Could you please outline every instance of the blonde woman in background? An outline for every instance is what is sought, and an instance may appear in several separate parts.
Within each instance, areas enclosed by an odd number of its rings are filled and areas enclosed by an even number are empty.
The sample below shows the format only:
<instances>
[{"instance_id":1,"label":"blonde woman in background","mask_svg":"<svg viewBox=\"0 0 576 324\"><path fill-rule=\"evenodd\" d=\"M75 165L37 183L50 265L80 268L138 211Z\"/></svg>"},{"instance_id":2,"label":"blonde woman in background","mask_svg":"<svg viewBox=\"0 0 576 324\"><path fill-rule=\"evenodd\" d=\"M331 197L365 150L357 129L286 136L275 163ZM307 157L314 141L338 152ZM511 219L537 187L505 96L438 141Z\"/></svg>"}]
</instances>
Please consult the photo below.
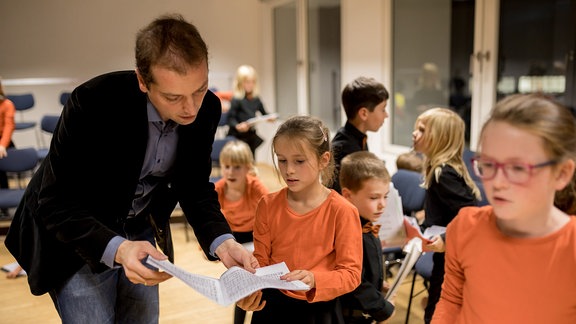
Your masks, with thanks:
<instances>
[{"instance_id":1,"label":"blonde woman in background","mask_svg":"<svg viewBox=\"0 0 576 324\"><path fill-rule=\"evenodd\" d=\"M234 95L230 103L227 120L229 128L228 135L233 136L242 141L246 142L249 146L254 157L257 148L263 143L263 139L257 135L255 128L251 124L247 122L250 118L254 118L258 112L263 115L268 115L259 96L260 92L257 72L251 65L242 65L237 70L233 85L233 89Z\"/></svg>"}]
</instances>

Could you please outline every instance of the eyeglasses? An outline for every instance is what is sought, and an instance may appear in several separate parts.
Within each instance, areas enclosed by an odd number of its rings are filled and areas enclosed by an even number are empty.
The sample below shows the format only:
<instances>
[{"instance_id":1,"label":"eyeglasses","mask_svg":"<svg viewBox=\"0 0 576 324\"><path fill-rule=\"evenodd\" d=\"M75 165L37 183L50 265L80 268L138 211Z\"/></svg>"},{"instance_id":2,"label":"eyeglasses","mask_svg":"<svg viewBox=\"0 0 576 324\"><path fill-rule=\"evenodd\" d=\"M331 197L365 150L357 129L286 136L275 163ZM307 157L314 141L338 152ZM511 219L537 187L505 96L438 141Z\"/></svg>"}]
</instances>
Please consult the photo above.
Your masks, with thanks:
<instances>
[{"instance_id":1,"label":"eyeglasses","mask_svg":"<svg viewBox=\"0 0 576 324\"><path fill-rule=\"evenodd\" d=\"M491 159L479 157L474 157L472 161L474 173L483 180L490 180L495 177L499 168L502 168L505 177L512 183L519 184L523 184L529 181L534 169L535 169L556 164L559 161L553 160L537 164L531 164L520 162L499 163Z\"/></svg>"}]
</instances>

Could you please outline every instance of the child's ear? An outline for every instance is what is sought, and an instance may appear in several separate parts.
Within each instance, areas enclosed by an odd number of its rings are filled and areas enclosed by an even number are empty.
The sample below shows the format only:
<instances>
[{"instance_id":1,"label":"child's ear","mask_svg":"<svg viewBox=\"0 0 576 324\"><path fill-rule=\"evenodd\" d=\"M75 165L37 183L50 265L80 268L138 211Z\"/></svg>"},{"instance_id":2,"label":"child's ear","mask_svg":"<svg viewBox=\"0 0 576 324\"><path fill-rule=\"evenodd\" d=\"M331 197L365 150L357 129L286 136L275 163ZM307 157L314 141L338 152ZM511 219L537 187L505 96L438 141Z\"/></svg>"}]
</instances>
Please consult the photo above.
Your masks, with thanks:
<instances>
[{"instance_id":1,"label":"child's ear","mask_svg":"<svg viewBox=\"0 0 576 324\"><path fill-rule=\"evenodd\" d=\"M342 196L348 200L350 200L352 192L347 188L342 188L341 191Z\"/></svg>"},{"instance_id":2,"label":"child's ear","mask_svg":"<svg viewBox=\"0 0 576 324\"><path fill-rule=\"evenodd\" d=\"M364 121L367 120L368 116L370 111L365 107L361 107L358 112L358 117L359 115L360 119Z\"/></svg>"},{"instance_id":3,"label":"child's ear","mask_svg":"<svg viewBox=\"0 0 576 324\"><path fill-rule=\"evenodd\" d=\"M561 162L560 167L559 165L559 170L556 176L557 184L556 190L561 190L569 184L572 180L576 165L575 166L575 161L571 159L568 159L568 160Z\"/></svg>"}]
</instances>

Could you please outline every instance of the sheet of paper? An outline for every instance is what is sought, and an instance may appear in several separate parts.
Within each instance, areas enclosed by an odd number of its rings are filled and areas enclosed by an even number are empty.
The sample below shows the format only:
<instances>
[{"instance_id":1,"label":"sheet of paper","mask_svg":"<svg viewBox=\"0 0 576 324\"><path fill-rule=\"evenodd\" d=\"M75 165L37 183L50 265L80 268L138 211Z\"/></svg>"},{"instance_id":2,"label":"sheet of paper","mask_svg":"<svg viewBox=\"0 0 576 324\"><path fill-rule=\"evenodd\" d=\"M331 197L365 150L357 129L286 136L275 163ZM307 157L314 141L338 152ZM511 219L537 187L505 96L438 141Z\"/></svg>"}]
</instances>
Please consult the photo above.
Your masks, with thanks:
<instances>
[{"instance_id":1,"label":"sheet of paper","mask_svg":"<svg viewBox=\"0 0 576 324\"><path fill-rule=\"evenodd\" d=\"M416 237L410 240L404 247L403 252L407 253L404 259L398 272L385 297L388 300L395 295L407 276L410 272L416 263L418 259L422 253L422 242L420 238Z\"/></svg>"},{"instance_id":2,"label":"sheet of paper","mask_svg":"<svg viewBox=\"0 0 576 324\"><path fill-rule=\"evenodd\" d=\"M164 271L181 280L201 294L216 302L221 305L226 306L243 298L256 291L266 288L272 288L288 290L309 290L309 286L300 281L290 281L280 280L280 276L289 272L288 268L284 262L269 266L260 268L253 274L248 271L238 267L232 267L224 272L219 279L190 273L178 267L167 260L157 260L149 256L147 259L147 263L152 265L163 271Z\"/></svg>"},{"instance_id":3,"label":"sheet of paper","mask_svg":"<svg viewBox=\"0 0 576 324\"><path fill-rule=\"evenodd\" d=\"M394 188L392 183L390 183L390 190L384 212L380 217L376 223L381 225L379 233L379 237L382 242L382 247L399 247L403 246L407 238L404 226L404 220L401 199L396 189Z\"/></svg>"},{"instance_id":4,"label":"sheet of paper","mask_svg":"<svg viewBox=\"0 0 576 324\"><path fill-rule=\"evenodd\" d=\"M267 121L272 120L278 118L278 114L276 113L272 113L270 114L253 117L245 121L249 124L252 125L262 121Z\"/></svg>"}]
</instances>

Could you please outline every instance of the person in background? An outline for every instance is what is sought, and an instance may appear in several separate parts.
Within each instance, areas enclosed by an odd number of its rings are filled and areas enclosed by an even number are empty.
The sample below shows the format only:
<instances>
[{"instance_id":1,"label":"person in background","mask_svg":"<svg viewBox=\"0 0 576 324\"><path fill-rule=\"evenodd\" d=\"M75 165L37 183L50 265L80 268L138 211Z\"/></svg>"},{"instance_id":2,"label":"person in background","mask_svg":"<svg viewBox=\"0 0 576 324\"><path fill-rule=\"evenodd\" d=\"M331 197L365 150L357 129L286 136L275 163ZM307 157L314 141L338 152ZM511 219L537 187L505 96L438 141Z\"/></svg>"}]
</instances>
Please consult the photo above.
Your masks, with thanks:
<instances>
[{"instance_id":1,"label":"person in background","mask_svg":"<svg viewBox=\"0 0 576 324\"><path fill-rule=\"evenodd\" d=\"M422 154L414 151L410 151L403 153L399 154L396 160L396 165L398 170L407 170L422 173L423 171L424 158Z\"/></svg>"},{"instance_id":2,"label":"person in background","mask_svg":"<svg viewBox=\"0 0 576 324\"><path fill-rule=\"evenodd\" d=\"M145 264L147 257L173 261L173 250L170 230L170 216L178 201L207 258L221 260L226 267L241 266L254 273L259 263L242 245L235 241L230 228L221 212L217 194L209 180L211 169L210 154L221 111L220 101L208 88L208 57L207 46L196 28L179 15L166 15L155 19L137 33L135 46L136 70L110 72L87 81L74 89L64 108L48 154L31 180L13 219L5 241L6 246L27 273L31 292L35 295L49 294L63 323L159 323L159 284L172 276ZM105 154L100 148L106 143Z\"/></svg>"},{"instance_id":3,"label":"person in background","mask_svg":"<svg viewBox=\"0 0 576 324\"><path fill-rule=\"evenodd\" d=\"M527 324L546 323L568 324L576 322L576 299L573 294L576 283L576 214L575 191L576 124L569 110L549 98L539 94L521 94L508 96L496 104L481 130L477 154L473 163L475 173L481 178L490 205L479 208L463 208L447 229L445 280L440 300L437 305L432 324L451 323L523 323Z\"/></svg>"},{"instance_id":4,"label":"person in background","mask_svg":"<svg viewBox=\"0 0 576 324\"><path fill-rule=\"evenodd\" d=\"M256 156L256 149L263 143L263 139L257 134L253 124L246 122L250 119L256 117L256 113L268 115L259 96L260 92L257 72L251 65L241 65L237 70L233 85L233 91L234 95L230 103L227 122L229 127L228 135L233 136L245 142L250 146L253 156Z\"/></svg>"},{"instance_id":5,"label":"person in background","mask_svg":"<svg viewBox=\"0 0 576 324\"><path fill-rule=\"evenodd\" d=\"M390 189L391 178L382 160L372 153L364 151L358 151L343 157L340 173L340 182L343 197L357 207L362 225L363 255L362 280L360 284L355 290L340 297L342 305L345 322L349 324L358 324L363 323L370 324L374 322L381 324L385 323L394 314L394 304L384 298L389 287L384 285L384 275L383 254L381 242L378 236L378 232L380 225L376 225L377 220L383 215Z\"/></svg>"},{"instance_id":6,"label":"person in background","mask_svg":"<svg viewBox=\"0 0 576 324\"><path fill-rule=\"evenodd\" d=\"M454 218L461 208L468 206L476 206L481 199L480 192L469 174L463 159L465 124L461 117L452 110L444 108L432 108L417 116L412 136L414 150L425 155L424 166L424 188L426 188L426 194L424 206L424 229L433 225L446 227ZM425 246L434 253L433 258L434 263L428 289L428 299L424 317L425 323L430 323L435 307L440 295L444 274L444 263L445 239L444 235L437 235L432 238L432 242Z\"/></svg>"},{"instance_id":7,"label":"person in background","mask_svg":"<svg viewBox=\"0 0 576 324\"><path fill-rule=\"evenodd\" d=\"M256 175L253 156L249 146L244 142L236 140L226 143L219 156L222 173L222 178L215 183L215 187L222 211L232 230L233 235L239 243L248 243L253 242L253 228L256 208L261 197L268 194L268 190ZM234 316L234 323L239 324L244 323L246 312L236 305Z\"/></svg>"},{"instance_id":8,"label":"person in background","mask_svg":"<svg viewBox=\"0 0 576 324\"><path fill-rule=\"evenodd\" d=\"M347 118L345 125L338 130L333 139L331 148L334 155L335 165L335 178L338 179L341 160L348 154L358 151L368 151L367 138L367 131L377 132L380 129L388 115L386 110L389 94L384 85L374 79L361 76L346 85L342 92L342 102ZM340 193L340 186L337 180L330 187Z\"/></svg>"},{"instance_id":9,"label":"person in background","mask_svg":"<svg viewBox=\"0 0 576 324\"><path fill-rule=\"evenodd\" d=\"M309 116L296 116L288 119L279 127L272 141L273 151L277 158L277 170L287 184L283 189L263 197L258 205L254 228L254 254L262 267L285 261L291 272L280 278L287 281L300 280L311 288L307 291L282 291L275 289L263 289L237 302L244 309L253 311L252 324L269 323L344 323L341 306L338 297L355 289L360 284L362 265L362 232L357 209L337 192L326 187L333 179L333 161L330 150L329 130L319 119Z\"/></svg>"},{"instance_id":10,"label":"person in background","mask_svg":"<svg viewBox=\"0 0 576 324\"><path fill-rule=\"evenodd\" d=\"M7 156L7 149L14 147L12 137L15 127L15 113L16 109L12 101L7 98L0 77L0 158L3 158ZM8 180L5 172L0 172L0 188L8 188Z\"/></svg>"}]
</instances>

